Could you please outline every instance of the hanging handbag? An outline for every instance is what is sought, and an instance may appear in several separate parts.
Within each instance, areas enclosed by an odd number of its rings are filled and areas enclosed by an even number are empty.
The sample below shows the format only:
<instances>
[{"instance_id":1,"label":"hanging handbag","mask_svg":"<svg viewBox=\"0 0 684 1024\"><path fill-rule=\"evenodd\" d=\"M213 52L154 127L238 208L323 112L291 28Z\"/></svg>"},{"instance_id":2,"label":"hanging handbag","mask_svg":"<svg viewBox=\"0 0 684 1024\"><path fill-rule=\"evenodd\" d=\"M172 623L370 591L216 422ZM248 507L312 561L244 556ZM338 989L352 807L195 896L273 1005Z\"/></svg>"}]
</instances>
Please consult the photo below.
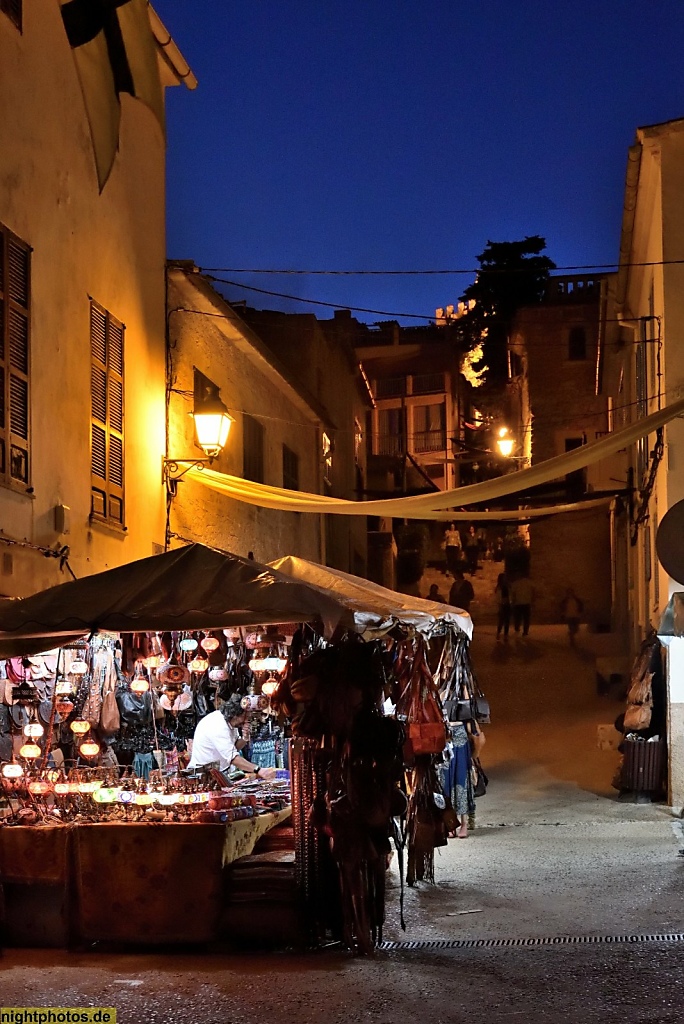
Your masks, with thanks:
<instances>
[{"instance_id":1,"label":"hanging handbag","mask_svg":"<svg viewBox=\"0 0 684 1024\"><path fill-rule=\"evenodd\" d=\"M471 776L473 787L473 796L476 798L484 796L487 793L488 777L484 771L478 758L472 758Z\"/></svg>"},{"instance_id":2,"label":"hanging handbag","mask_svg":"<svg viewBox=\"0 0 684 1024\"><path fill-rule=\"evenodd\" d=\"M649 728L651 722L652 708L650 704L629 704L624 716L624 728L625 732L638 731Z\"/></svg>"},{"instance_id":3,"label":"hanging handbag","mask_svg":"<svg viewBox=\"0 0 684 1024\"><path fill-rule=\"evenodd\" d=\"M413 658L404 658L403 663L408 679L399 702L398 712L403 711L407 721L407 740L405 746L405 756L408 760L419 755L441 753L446 745L446 728L437 689L425 657L425 643L420 638L413 649Z\"/></svg>"}]
</instances>

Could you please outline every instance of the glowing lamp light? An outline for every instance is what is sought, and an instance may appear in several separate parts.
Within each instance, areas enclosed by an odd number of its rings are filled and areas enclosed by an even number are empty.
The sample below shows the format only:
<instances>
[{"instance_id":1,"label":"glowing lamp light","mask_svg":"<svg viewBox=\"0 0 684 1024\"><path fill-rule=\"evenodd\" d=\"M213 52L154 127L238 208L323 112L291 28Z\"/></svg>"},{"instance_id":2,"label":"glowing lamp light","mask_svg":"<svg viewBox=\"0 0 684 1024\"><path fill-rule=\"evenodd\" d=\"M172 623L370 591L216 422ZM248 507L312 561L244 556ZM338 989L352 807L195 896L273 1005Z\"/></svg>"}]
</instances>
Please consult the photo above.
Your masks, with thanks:
<instances>
[{"instance_id":1,"label":"glowing lamp light","mask_svg":"<svg viewBox=\"0 0 684 1024\"><path fill-rule=\"evenodd\" d=\"M19 750L19 754L26 759L33 759L38 758L41 754L41 749L37 744L30 742L23 745Z\"/></svg>"},{"instance_id":2,"label":"glowing lamp light","mask_svg":"<svg viewBox=\"0 0 684 1024\"><path fill-rule=\"evenodd\" d=\"M249 662L249 668L254 672L264 672L262 671L274 672L278 674L283 672L287 665L287 659L277 656L270 655L266 656L259 656L252 658Z\"/></svg>"},{"instance_id":3,"label":"glowing lamp light","mask_svg":"<svg viewBox=\"0 0 684 1024\"><path fill-rule=\"evenodd\" d=\"M124 804L133 803L135 799L136 794L132 791L128 790L123 790L119 792L117 799L119 803L120 802Z\"/></svg>"},{"instance_id":4,"label":"glowing lamp light","mask_svg":"<svg viewBox=\"0 0 684 1024\"><path fill-rule=\"evenodd\" d=\"M135 676L130 683L130 689L132 693L141 694L147 692L149 689L149 681L143 676Z\"/></svg>"},{"instance_id":5,"label":"glowing lamp light","mask_svg":"<svg viewBox=\"0 0 684 1024\"><path fill-rule=\"evenodd\" d=\"M204 658L195 658L189 662L188 667L190 671L195 672L204 672L208 667L208 660Z\"/></svg>"},{"instance_id":6,"label":"glowing lamp light","mask_svg":"<svg viewBox=\"0 0 684 1024\"><path fill-rule=\"evenodd\" d=\"M90 723L82 719L76 719L70 723L70 728L73 733L77 735L85 735L90 729Z\"/></svg>"},{"instance_id":7,"label":"glowing lamp light","mask_svg":"<svg viewBox=\"0 0 684 1024\"><path fill-rule=\"evenodd\" d=\"M56 683L55 690L57 696L69 696L73 694L74 690L73 684L70 681L63 679Z\"/></svg>"},{"instance_id":8,"label":"glowing lamp light","mask_svg":"<svg viewBox=\"0 0 684 1024\"><path fill-rule=\"evenodd\" d=\"M118 788L108 787L103 787L96 790L92 793L92 797L95 802L104 804L107 803L113 803L117 801L120 791Z\"/></svg>"},{"instance_id":9,"label":"glowing lamp light","mask_svg":"<svg viewBox=\"0 0 684 1024\"><path fill-rule=\"evenodd\" d=\"M229 415L225 406L217 395L202 402L200 406L193 413L197 443L209 458L215 458L225 446L234 419Z\"/></svg>"},{"instance_id":10,"label":"glowing lamp light","mask_svg":"<svg viewBox=\"0 0 684 1024\"><path fill-rule=\"evenodd\" d=\"M68 782L57 782L54 787L54 791L56 795L66 795L70 792L70 788Z\"/></svg>"},{"instance_id":11,"label":"glowing lamp light","mask_svg":"<svg viewBox=\"0 0 684 1024\"><path fill-rule=\"evenodd\" d=\"M160 655L152 655L142 660L143 664L148 670L152 669L156 669L161 663L161 659Z\"/></svg>"},{"instance_id":12,"label":"glowing lamp light","mask_svg":"<svg viewBox=\"0 0 684 1024\"><path fill-rule=\"evenodd\" d=\"M86 741L79 746L79 751L82 756L86 758L92 758L97 756L100 751L100 745L92 739Z\"/></svg>"},{"instance_id":13,"label":"glowing lamp light","mask_svg":"<svg viewBox=\"0 0 684 1024\"><path fill-rule=\"evenodd\" d=\"M156 802L163 806L170 806L176 803L176 793L157 793L154 798Z\"/></svg>"},{"instance_id":14,"label":"glowing lamp light","mask_svg":"<svg viewBox=\"0 0 684 1024\"><path fill-rule=\"evenodd\" d=\"M10 762L3 765L2 772L3 777L8 778L20 778L24 773L24 768L18 763L14 762Z\"/></svg>"},{"instance_id":15,"label":"glowing lamp light","mask_svg":"<svg viewBox=\"0 0 684 1024\"><path fill-rule=\"evenodd\" d=\"M26 737L33 738L40 738L44 733L44 728L39 722L31 722L23 727L23 733Z\"/></svg>"},{"instance_id":16,"label":"glowing lamp light","mask_svg":"<svg viewBox=\"0 0 684 1024\"><path fill-rule=\"evenodd\" d=\"M212 636L208 636L203 638L201 642L201 646L205 652L209 653L215 650L219 647L219 643L218 639Z\"/></svg>"},{"instance_id":17,"label":"glowing lamp light","mask_svg":"<svg viewBox=\"0 0 684 1024\"><path fill-rule=\"evenodd\" d=\"M85 660L81 659L75 659L72 663L70 669L71 674L76 675L84 675L88 673L88 666Z\"/></svg>"},{"instance_id":18,"label":"glowing lamp light","mask_svg":"<svg viewBox=\"0 0 684 1024\"><path fill-rule=\"evenodd\" d=\"M261 693L270 698L275 694L279 686L279 682L274 678L270 678L263 683Z\"/></svg>"},{"instance_id":19,"label":"glowing lamp light","mask_svg":"<svg viewBox=\"0 0 684 1024\"><path fill-rule=\"evenodd\" d=\"M497 446L501 455L505 457L511 457L515 444L514 438L510 436L510 430L506 427L501 427L498 432Z\"/></svg>"},{"instance_id":20,"label":"glowing lamp light","mask_svg":"<svg viewBox=\"0 0 684 1024\"><path fill-rule=\"evenodd\" d=\"M48 782L41 780L32 780L27 787L29 792L34 795L44 795L52 791L52 787Z\"/></svg>"},{"instance_id":21,"label":"glowing lamp light","mask_svg":"<svg viewBox=\"0 0 684 1024\"><path fill-rule=\"evenodd\" d=\"M196 650L198 646L197 640L191 637L188 637L181 640L179 644L180 649L186 652L191 652Z\"/></svg>"}]
</instances>

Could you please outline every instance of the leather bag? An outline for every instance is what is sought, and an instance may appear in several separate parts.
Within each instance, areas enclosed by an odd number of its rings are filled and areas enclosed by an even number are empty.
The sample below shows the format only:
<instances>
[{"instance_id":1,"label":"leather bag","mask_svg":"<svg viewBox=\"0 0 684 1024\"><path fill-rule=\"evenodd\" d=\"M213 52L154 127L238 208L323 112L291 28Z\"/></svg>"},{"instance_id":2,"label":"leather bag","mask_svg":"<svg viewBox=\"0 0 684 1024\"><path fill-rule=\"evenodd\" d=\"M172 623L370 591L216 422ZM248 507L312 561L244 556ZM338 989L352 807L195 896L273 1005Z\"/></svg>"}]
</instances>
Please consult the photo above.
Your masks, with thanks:
<instances>
[{"instance_id":1,"label":"leather bag","mask_svg":"<svg viewBox=\"0 0 684 1024\"><path fill-rule=\"evenodd\" d=\"M638 731L649 728L651 722L652 708L650 704L629 704L624 716L624 726L625 732Z\"/></svg>"}]
</instances>

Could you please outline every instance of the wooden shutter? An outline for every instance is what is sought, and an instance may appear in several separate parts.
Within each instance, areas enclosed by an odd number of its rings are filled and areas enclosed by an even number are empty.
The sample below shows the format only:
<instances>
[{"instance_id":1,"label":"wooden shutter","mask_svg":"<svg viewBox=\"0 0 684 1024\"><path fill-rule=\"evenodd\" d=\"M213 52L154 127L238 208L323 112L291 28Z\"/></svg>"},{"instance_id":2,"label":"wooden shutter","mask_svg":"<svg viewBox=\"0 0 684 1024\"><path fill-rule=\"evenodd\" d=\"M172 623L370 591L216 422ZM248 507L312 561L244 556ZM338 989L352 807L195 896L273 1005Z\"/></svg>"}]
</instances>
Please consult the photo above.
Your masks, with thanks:
<instances>
[{"instance_id":1,"label":"wooden shutter","mask_svg":"<svg viewBox=\"0 0 684 1024\"><path fill-rule=\"evenodd\" d=\"M30 381L30 325L29 314L30 292L30 248L5 229L0 229L0 478L3 482L28 487L30 480Z\"/></svg>"},{"instance_id":2,"label":"wooden shutter","mask_svg":"<svg viewBox=\"0 0 684 1024\"><path fill-rule=\"evenodd\" d=\"M90 334L91 342L91 459L92 492L91 515L123 527L124 520L124 327L111 314L93 302L91 306Z\"/></svg>"},{"instance_id":3,"label":"wooden shutter","mask_svg":"<svg viewBox=\"0 0 684 1024\"><path fill-rule=\"evenodd\" d=\"M23 15L23 4L22 0L0 0L0 11L4 12L21 32L22 29Z\"/></svg>"}]
</instances>

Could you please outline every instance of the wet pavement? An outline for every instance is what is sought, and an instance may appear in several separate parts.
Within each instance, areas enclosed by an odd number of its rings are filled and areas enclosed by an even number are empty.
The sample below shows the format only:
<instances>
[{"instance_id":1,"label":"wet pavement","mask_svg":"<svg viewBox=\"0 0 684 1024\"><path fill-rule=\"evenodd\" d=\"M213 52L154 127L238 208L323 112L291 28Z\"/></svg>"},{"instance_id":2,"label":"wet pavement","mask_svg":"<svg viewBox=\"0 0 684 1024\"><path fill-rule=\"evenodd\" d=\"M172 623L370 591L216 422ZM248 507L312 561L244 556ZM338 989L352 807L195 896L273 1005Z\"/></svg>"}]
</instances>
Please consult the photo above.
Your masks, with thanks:
<instances>
[{"instance_id":1,"label":"wet pavement","mask_svg":"<svg viewBox=\"0 0 684 1024\"><path fill-rule=\"evenodd\" d=\"M478 801L475 830L436 854L436 886L421 885L406 893L407 933L398 928L398 878L394 872L388 902L387 940L418 942L418 948L382 951L370 960L355 959L343 952L230 956L187 954L106 955L96 950L78 953L8 950L0 961L0 1003L4 1006L116 1006L120 1022L198 1021L203 1022L388 1022L602 1021L607 1023L678 1022L684 969L684 941L623 941L627 937L684 933L683 826L661 805L621 803L610 784L619 758L615 751L598 749L597 726L611 724L622 705L597 694L591 638L582 637L578 650L571 650L562 627L532 627L530 639L496 643L492 627L476 623L474 656L477 673L493 708L482 759L491 781L487 795ZM456 948L424 948L440 941L475 945Z\"/></svg>"}]
</instances>

